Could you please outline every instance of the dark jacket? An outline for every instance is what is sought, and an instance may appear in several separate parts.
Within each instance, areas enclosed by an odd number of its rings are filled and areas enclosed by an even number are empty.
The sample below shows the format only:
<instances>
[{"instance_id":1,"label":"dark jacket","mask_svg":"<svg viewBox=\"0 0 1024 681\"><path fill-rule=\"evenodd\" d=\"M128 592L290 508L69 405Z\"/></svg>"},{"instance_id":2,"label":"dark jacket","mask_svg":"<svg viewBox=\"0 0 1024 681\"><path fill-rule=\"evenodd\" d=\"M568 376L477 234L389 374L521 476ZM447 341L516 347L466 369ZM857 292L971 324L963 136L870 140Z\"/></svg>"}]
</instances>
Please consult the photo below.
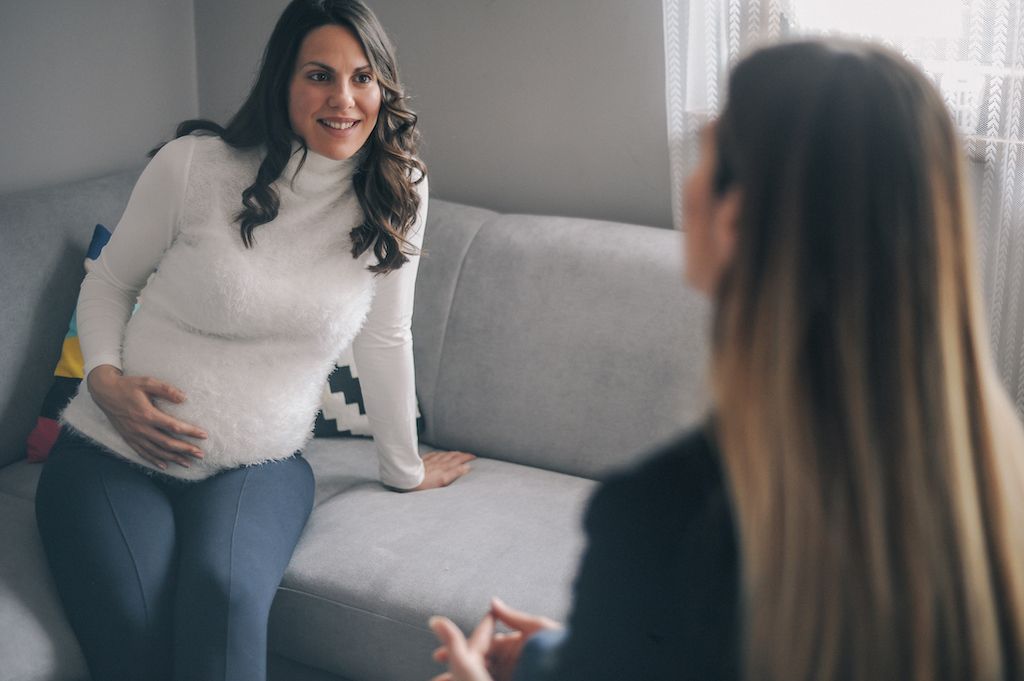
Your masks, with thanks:
<instances>
[{"instance_id":1,"label":"dark jacket","mask_svg":"<svg viewBox=\"0 0 1024 681\"><path fill-rule=\"evenodd\" d=\"M689 433L662 449L638 467L615 476L602 485L590 503L585 522L589 541L575 585L575 598L567 640L559 652L556 677L559 681L637 681L738 679L740 666L737 655L738 627L738 562L734 525L716 448L704 428Z\"/></svg>"}]
</instances>

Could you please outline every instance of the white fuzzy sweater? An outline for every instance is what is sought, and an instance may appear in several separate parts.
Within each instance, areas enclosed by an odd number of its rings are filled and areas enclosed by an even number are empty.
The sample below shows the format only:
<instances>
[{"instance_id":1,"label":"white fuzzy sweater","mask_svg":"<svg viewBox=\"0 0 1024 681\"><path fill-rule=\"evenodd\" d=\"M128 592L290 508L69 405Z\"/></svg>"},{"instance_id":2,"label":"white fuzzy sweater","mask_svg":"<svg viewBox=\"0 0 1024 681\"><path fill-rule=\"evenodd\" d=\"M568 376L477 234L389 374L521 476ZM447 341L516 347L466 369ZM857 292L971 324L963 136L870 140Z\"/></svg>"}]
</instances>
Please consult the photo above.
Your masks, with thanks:
<instances>
[{"instance_id":1,"label":"white fuzzy sweater","mask_svg":"<svg viewBox=\"0 0 1024 681\"><path fill-rule=\"evenodd\" d=\"M182 390L187 400L179 405L157 400L159 409L207 431L209 439L195 441L206 457L186 468L171 463L165 473L187 479L202 479L225 469L289 457L308 442L324 382L341 350L352 343L379 457L381 481L405 490L420 484L424 470L417 451L414 382L410 328L417 256L397 271L376 278L366 268L375 262L372 252L353 260L349 232L364 218L350 179L357 160L335 161L309 151L302 169L296 152L274 186L281 200L277 219L254 230L255 248L244 248L234 216L241 207L241 191L253 181L262 156L256 150L235 150L216 137L186 136L165 144L143 172L110 242L83 283L78 309L78 328L87 373L100 364L112 364L130 375L155 377ZM63 422L127 459L151 468L119 435L93 400L84 383L61 417ZM419 219L410 240L420 246L428 195L423 181ZM137 296L140 308L131 315Z\"/></svg>"}]
</instances>

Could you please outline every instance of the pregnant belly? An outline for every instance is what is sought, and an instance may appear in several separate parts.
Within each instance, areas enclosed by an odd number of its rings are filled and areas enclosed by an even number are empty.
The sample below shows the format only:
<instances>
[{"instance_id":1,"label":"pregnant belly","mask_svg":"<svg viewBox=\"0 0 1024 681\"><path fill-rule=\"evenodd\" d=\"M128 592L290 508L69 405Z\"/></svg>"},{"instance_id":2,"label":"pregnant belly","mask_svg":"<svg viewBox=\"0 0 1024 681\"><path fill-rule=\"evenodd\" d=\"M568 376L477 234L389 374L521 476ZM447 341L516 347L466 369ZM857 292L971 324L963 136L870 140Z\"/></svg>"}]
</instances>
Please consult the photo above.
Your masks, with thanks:
<instances>
[{"instance_id":1,"label":"pregnant belly","mask_svg":"<svg viewBox=\"0 0 1024 681\"><path fill-rule=\"evenodd\" d=\"M207 431L208 439L195 442L204 452L203 468L222 469L287 457L303 447L309 436L321 393L321 385L332 361L311 344L294 339L230 339L206 335L181 328L171 321L145 312L141 307L126 328L123 352L124 372L129 375L149 376L168 383L182 391L187 398L180 405L158 400L157 405L162 411Z\"/></svg>"}]
</instances>

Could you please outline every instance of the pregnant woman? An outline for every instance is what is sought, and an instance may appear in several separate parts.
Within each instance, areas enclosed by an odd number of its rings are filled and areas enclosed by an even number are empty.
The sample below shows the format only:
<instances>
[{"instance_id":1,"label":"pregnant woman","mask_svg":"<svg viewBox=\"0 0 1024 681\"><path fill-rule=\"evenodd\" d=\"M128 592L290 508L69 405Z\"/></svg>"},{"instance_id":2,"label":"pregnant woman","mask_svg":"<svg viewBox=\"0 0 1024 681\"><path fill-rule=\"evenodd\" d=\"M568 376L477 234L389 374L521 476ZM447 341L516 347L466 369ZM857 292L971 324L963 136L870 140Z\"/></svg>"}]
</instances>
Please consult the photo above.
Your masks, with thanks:
<instances>
[{"instance_id":1,"label":"pregnant woman","mask_svg":"<svg viewBox=\"0 0 1024 681\"><path fill-rule=\"evenodd\" d=\"M352 343L379 456L381 483L395 490L419 490L447 485L468 470L469 454L449 452L418 456L410 324L417 264L427 205L426 169L416 156L416 117L406 106L390 42L373 13L358 0L295 0L286 7L271 35L257 81L243 106L225 127L204 120L186 121L144 170L109 244L83 284L77 319L88 379L63 414L63 431L42 474L37 493L37 520L57 588L94 680L258 681L265 678L267 620L273 596L311 509L314 491L313 473L299 452L309 438L322 384L341 350Z\"/></svg>"}]
</instances>

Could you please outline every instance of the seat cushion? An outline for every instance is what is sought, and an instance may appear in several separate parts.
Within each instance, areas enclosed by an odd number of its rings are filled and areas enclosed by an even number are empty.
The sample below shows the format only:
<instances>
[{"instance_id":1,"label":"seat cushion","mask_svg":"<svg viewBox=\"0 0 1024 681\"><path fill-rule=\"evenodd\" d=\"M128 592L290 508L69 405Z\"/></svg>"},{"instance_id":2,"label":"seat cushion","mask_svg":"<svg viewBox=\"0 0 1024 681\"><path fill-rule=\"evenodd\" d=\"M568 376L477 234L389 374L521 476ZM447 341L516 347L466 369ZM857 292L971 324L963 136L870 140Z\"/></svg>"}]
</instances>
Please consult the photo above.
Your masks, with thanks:
<instances>
[{"instance_id":1,"label":"seat cushion","mask_svg":"<svg viewBox=\"0 0 1024 681\"><path fill-rule=\"evenodd\" d=\"M579 518L595 483L584 479L493 460L476 460L471 473L447 488L406 494L388 491L377 482L377 463L373 440L355 438L311 441L305 453L316 474L316 505L274 602L270 625L270 649L283 658L358 681L392 681L430 678L441 670L429 657L436 643L425 622L431 614L446 614L468 630L486 612L491 596L498 595L516 607L561 619L567 616L573 579L583 541ZM0 681L87 679L83 659L57 599L35 525L33 497L41 466L21 461L0 469L0 546L18 548L0 552Z\"/></svg>"},{"instance_id":2,"label":"seat cushion","mask_svg":"<svg viewBox=\"0 0 1024 681\"><path fill-rule=\"evenodd\" d=\"M0 681L86 681L88 677L83 657L57 598L54 584L50 576L36 528L33 501L0 490L0 577ZM34 483L38 468L22 463L17 475L9 476L4 468L4 484L16 478L18 490L26 482Z\"/></svg>"},{"instance_id":3,"label":"seat cushion","mask_svg":"<svg viewBox=\"0 0 1024 681\"><path fill-rule=\"evenodd\" d=\"M41 463L32 463L25 460L21 460L0 468L0 494L8 495L33 503L38 479L43 467ZM0 523L4 519L0 517Z\"/></svg>"},{"instance_id":4,"label":"seat cushion","mask_svg":"<svg viewBox=\"0 0 1024 681\"><path fill-rule=\"evenodd\" d=\"M491 596L498 595L515 607L561 619L567 617L572 585L583 543L580 517L595 483L586 479L493 460L475 460L472 472L447 488L404 494L387 491L376 482L376 461L372 441L349 441L344 448L331 441L312 442L306 454L317 475L317 503L276 598L271 618L271 650L285 657L359 681L388 681L430 678L442 669L430 660L436 642L426 623L431 614L444 613L468 630L487 611Z\"/></svg>"}]
</instances>

